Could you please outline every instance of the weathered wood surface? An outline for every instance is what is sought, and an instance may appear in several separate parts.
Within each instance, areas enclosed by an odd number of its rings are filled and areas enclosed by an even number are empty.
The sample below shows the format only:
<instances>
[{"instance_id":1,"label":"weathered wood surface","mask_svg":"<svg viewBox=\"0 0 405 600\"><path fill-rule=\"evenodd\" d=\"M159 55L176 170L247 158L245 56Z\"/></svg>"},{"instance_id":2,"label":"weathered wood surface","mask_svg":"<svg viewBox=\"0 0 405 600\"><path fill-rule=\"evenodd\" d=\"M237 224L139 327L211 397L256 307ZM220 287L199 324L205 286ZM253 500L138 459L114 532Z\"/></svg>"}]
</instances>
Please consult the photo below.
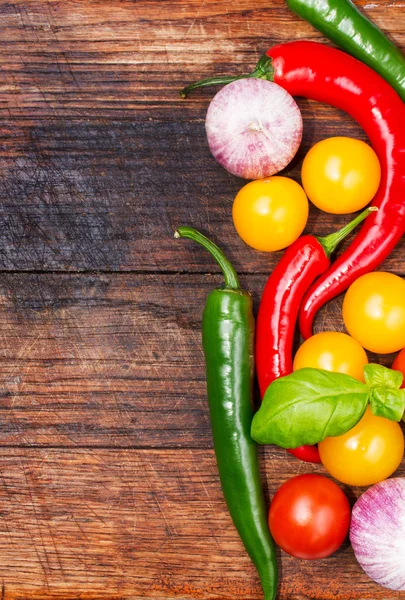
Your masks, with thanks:
<instances>
[{"instance_id":1,"label":"weathered wood surface","mask_svg":"<svg viewBox=\"0 0 405 600\"><path fill-rule=\"evenodd\" d=\"M146 450L4 449L0 458L1 482L0 509L2 517L0 579L3 583L3 597L22 600L28 597L40 599L105 598L111 599L194 598L216 600L257 600L262 597L257 576L232 525L219 488L213 450L184 449L177 450ZM349 544L345 543L333 557L313 563L294 559L283 554L280 597L291 600L316 599L391 598L400 597L370 582L355 561ZM297 472L297 462L282 450L273 448L263 455L263 479L272 490Z\"/></svg>"},{"instance_id":2,"label":"weathered wood surface","mask_svg":"<svg viewBox=\"0 0 405 600\"><path fill-rule=\"evenodd\" d=\"M201 317L206 295L222 280L216 275L149 275L3 274L0 278L1 381L0 386L0 406L2 413L0 445L61 447L174 448L211 448L211 435L206 400L204 365L201 343ZM318 329L343 329L339 301L325 307L318 320ZM256 308L266 275L243 276L243 286L253 291ZM380 360L390 365L392 356L380 356Z\"/></svg>"},{"instance_id":3,"label":"weathered wood surface","mask_svg":"<svg viewBox=\"0 0 405 600\"><path fill-rule=\"evenodd\" d=\"M194 271L213 271L212 263L204 253L172 245L172 232L178 224L192 224L224 243L240 272L265 271L279 259L250 251L235 235L231 222L231 203L242 181L226 173L211 157L205 138L204 117L213 90L205 90L182 102L177 92L185 83L217 73L242 73L251 69L264 51L273 44L299 38L323 39L313 28L290 13L283 0L223 1L187 0L123 1L115 0L57 1L19 0L15 2L0 2L0 114L3 120L0 141L0 187L1 209L0 269L102 270L173 271L180 265ZM300 160L313 142L337 132L365 138L359 127L350 118L339 111L305 100L299 100L305 122L303 147L293 165L285 172L298 178ZM404 3L379 0L359 5L401 45L405 46ZM312 211L308 229L317 232L329 231L344 222L344 218L330 220ZM401 248L396 249L386 267L400 269Z\"/></svg>"},{"instance_id":4,"label":"weathered wood surface","mask_svg":"<svg viewBox=\"0 0 405 600\"><path fill-rule=\"evenodd\" d=\"M186 241L173 242L173 229L180 224L194 225L222 244L242 275L243 286L252 291L256 309L266 277L281 253L269 256L251 251L236 236L230 218L232 199L243 183L222 170L211 157L205 140L204 115L213 91L205 90L184 102L176 95L184 83L215 73L246 72L269 45L298 38L324 39L287 10L284 0L141 0L25 1L0 2L0 366L0 447L0 583L4 600L99 598L120 600L163 599L260 600L261 594L257 576L235 532L222 499L211 442L199 324L206 294L220 281L209 257ZM279 600L376 599L404 597L374 585L361 571L347 542L333 558L315 562L298 561L280 552L281 582ZM300 161L313 142L338 132L366 139L362 131L347 115L325 106L299 99L305 122L304 142L297 158L285 172L298 180ZM279 449L267 448L260 453L268 500L279 484L298 472L323 472L323 468L300 463ZM403 2L357 2L401 46L405 49L405 14ZM316 329L342 329L340 298L321 311ZM312 209L307 231L322 233L338 228L348 217L331 218ZM383 267L405 275L402 242ZM347 490L352 502L362 491ZM389 365L393 357L374 357Z\"/></svg>"}]
</instances>

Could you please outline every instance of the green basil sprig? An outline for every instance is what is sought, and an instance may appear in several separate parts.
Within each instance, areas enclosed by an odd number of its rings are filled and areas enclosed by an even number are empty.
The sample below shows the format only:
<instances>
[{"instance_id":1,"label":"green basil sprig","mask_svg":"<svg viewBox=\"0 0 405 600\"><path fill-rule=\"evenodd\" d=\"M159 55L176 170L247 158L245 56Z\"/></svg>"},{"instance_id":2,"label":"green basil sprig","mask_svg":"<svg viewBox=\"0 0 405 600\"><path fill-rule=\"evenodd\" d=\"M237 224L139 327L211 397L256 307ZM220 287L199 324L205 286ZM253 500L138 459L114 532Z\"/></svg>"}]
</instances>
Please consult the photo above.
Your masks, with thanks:
<instances>
[{"instance_id":1,"label":"green basil sprig","mask_svg":"<svg viewBox=\"0 0 405 600\"><path fill-rule=\"evenodd\" d=\"M286 448L293 448L307 444L312 445L321 441L326 437L341 435L356 425L363 415L369 402L373 414L397 421L403 416L405 408L405 390L399 390L402 380L401 374L376 364L368 364L364 369L366 383L362 383L348 375L310 368L301 369L289 375L275 380L267 389L262 405L253 418L251 434L255 441L262 444L274 444Z\"/></svg>"},{"instance_id":2,"label":"green basil sprig","mask_svg":"<svg viewBox=\"0 0 405 600\"><path fill-rule=\"evenodd\" d=\"M369 400L371 409L373 414L396 421L400 421L404 416L404 390L399 389L402 384L403 376L399 371L392 370L376 364L369 364L364 366L364 373L365 381L370 389L370 396Z\"/></svg>"}]
</instances>

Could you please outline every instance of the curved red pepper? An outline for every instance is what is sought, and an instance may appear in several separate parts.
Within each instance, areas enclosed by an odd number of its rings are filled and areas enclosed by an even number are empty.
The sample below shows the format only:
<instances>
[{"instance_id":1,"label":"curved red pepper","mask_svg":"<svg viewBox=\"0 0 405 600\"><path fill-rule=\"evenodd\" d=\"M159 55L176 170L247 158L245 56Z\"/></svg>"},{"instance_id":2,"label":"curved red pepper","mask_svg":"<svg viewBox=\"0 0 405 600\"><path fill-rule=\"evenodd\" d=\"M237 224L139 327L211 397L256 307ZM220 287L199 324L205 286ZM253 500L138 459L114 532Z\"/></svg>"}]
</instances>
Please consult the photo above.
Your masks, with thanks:
<instances>
[{"instance_id":1,"label":"curved red pepper","mask_svg":"<svg viewBox=\"0 0 405 600\"><path fill-rule=\"evenodd\" d=\"M255 352L256 370L261 396L263 397L269 385L276 379L292 372L293 368L293 361L292 356L294 332L300 304L305 293L314 280L329 267L330 261L322 245L314 236L306 235L297 239L285 252L268 279L263 291L256 322L255 345Z\"/></svg>"},{"instance_id":2,"label":"curved red pepper","mask_svg":"<svg viewBox=\"0 0 405 600\"><path fill-rule=\"evenodd\" d=\"M303 461L308 462L317 463L321 463L320 453L317 445L313 446L308 445L304 445L293 449L289 449L288 452L295 457Z\"/></svg>"},{"instance_id":3,"label":"curved red pepper","mask_svg":"<svg viewBox=\"0 0 405 600\"><path fill-rule=\"evenodd\" d=\"M263 292L256 321L255 352L256 371L261 395L263 397L269 385L276 379L292 372L293 368L292 354L294 333L300 305L304 294L315 279L329 267L331 255L338 245L346 236L375 209L369 208L358 215L349 223L338 231L322 238L306 235L299 238L287 249L268 279ZM319 452L315 446L303 446L289 452L295 456L309 462L320 462Z\"/></svg>"},{"instance_id":4,"label":"curved red pepper","mask_svg":"<svg viewBox=\"0 0 405 600\"><path fill-rule=\"evenodd\" d=\"M255 352L256 370L261 396L263 397L268 386L277 378L291 373L293 369L292 351L295 326L298 316L299 306L304 294L315 279L328 268L330 262L320 242L314 237L309 234L301 237L288 248L268 279L263 292L256 323L256 333ZM311 462L321 462L317 446L304 446L288 451L298 458Z\"/></svg>"},{"instance_id":5,"label":"curved red pepper","mask_svg":"<svg viewBox=\"0 0 405 600\"><path fill-rule=\"evenodd\" d=\"M266 54L271 58L274 71L273 80L293 95L301 96L329 104L347 112L362 126L379 158L382 173L380 187L372 203L379 208L378 212L371 213L354 240L336 261L322 274L305 294L299 316L299 322L302 335L306 338L312 335L312 325L316 312L327 302L348 288L351 283L361 275L375 269L389 254L405 232L405 105L398 95L382 77L364 64L341 51L315 42L298 41L272 47Z\"/></svg>"}]
</instances>

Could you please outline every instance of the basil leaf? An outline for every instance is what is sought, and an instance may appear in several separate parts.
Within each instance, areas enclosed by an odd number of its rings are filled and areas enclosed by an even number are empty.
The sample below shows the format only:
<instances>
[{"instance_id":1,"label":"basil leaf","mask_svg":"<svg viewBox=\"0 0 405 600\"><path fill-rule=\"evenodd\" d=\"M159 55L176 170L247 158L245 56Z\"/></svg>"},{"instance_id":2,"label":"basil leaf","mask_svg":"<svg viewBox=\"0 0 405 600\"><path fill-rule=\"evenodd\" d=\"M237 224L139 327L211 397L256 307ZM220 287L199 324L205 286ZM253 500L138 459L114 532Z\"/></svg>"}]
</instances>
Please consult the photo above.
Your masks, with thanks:
<instances>
[{"instance_id":1,"label":"basil leaf","mask_svg":"<svg viewBox=\"0 0 405 600\"><path fill-rule=\"evenodd\" d=\"M293 448L306 444L314 444L321 441L326 437L341 435L356 425L365 412L369 396L369 390L366 385L348 375L310 368L304 368L274 381L267 389L262 405L253 418L251 434L255 441L262 444L275 444L285 448Z\"/></svg>"},{"instance_id":2,"label":"basil leaf","mask_svg":"<svg viewBox=\"0 0 405 600\"><path fill-rule=\"evenodd\" d=\"M401 372L387 368L378 364L371 363L364 366L364 375L366 384L370 387L398 389L402 386L403 376Z\"/></svg>"},{"instance_id":3,"label":"basil leaf","mask_svg":"<svg viewBox=\"0 0 405 600\"><path fill-rule=\"evenodd\" d=\"M370 403L371 409L374 415L396 421L400 421L404 414L405 406L405 390L393 389L387 389L382 387L380 388L371 388Z\"/></svg>"}]
</instances>

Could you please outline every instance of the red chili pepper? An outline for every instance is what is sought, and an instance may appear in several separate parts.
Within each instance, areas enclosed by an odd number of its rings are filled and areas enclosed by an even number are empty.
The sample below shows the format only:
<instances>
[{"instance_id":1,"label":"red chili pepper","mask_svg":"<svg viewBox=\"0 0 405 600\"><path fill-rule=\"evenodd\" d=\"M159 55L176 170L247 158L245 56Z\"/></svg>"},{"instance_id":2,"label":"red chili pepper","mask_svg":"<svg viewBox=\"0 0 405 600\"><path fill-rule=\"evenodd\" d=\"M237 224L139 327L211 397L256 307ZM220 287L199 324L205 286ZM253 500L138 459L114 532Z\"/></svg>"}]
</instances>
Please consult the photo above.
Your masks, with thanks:
<instances>
[{"instance_id":1,"label":"red chili pepper","mask_svg":"<svg viewBox=\"0 0 405 600\"><path fill-rule=\"evenodd\" d=\"M316 281L304 296L299 316L300 331L305 338L312 336L312 325L316 312L327 302L348 288L351 283L361 275L375 269L389 254L405 232L405 104L385 80L366 65L339 50L313 42L293 42L273 47L266 54L271 57L274 71L274 81L286 89L289 93L327 103L347 112L362 126L379 158L382 173L380 187L372 203L380 209L369 216L354 240L336 261Z\"/></svg>"},{"instance_id":2,"label":"red chili pepper","mask_svg":"<svg viewBox=\"0 0 405 600\"><path fill-rule=\"evenodd\" d=\"M304 294L316 278L330 266L329 254L317 238L311 235L306 235L301 237L288 247L267 281L263 291L257 317L255 351L256 369L261 396L263 397L269 385L276 379L292 372L293 363L292 354L294 332L300 304Z\"/></svg>"},{"instance_id":3,"label":"red chili pepper","mask_svg":"<svg viewBox=\"0 0 405 600\"><path fill-rule=\"evenodd\" d=\"M321 463L320 453L317 445L312 446L308 445L304 445L293 449L289 449L288 452L295 457L303 461L308 462L317 463Z\"/></svg>"},{"instance_id":4,"label":"red chili pepper","mask_svg":"<svg viewBox=\"0 0 405 600\"><path fill-rule=\"evenodd\" d=\"M292 354L294 333L300 305L304 294L315 279L329 267L331 255L341 240L353 230L374 208L368 208L342 229L324 238L318 238L311 235L302 236L287 249L267 281L263 293L257 317L255 351L256 369L261 396L263 397L269 385L276 379L292 372L293 368ZM320 462L318 449L310 446L305 446L291 451L295 456L311 462Z\"/></svg>"},{"instance_id":5,"label":"red chili pepper","mask_svg":"<svg viewBox=\"0 0 405 600\"><path fill-rule=\"evenodd\" d=\"M336 261L311 287L304 298L299 317L301 333L306 338L311 335L314 316L320 307L347 288L359 276L376 268L389 254L405 232L405 105L398 95L384 79L365 64L339 50L316 42L298 41L273 46L259 61L253 73L235 78L257 77L274 81L293 95L300 96L329 104L347 112L362 126L378 156L381 166L381 184L372 204L380 209L369 216L355 239ZM236 77L215 77L188 86L180 93L183 97L191 90L213 84L229 83Z\"/></svg>"}]
</instances>

